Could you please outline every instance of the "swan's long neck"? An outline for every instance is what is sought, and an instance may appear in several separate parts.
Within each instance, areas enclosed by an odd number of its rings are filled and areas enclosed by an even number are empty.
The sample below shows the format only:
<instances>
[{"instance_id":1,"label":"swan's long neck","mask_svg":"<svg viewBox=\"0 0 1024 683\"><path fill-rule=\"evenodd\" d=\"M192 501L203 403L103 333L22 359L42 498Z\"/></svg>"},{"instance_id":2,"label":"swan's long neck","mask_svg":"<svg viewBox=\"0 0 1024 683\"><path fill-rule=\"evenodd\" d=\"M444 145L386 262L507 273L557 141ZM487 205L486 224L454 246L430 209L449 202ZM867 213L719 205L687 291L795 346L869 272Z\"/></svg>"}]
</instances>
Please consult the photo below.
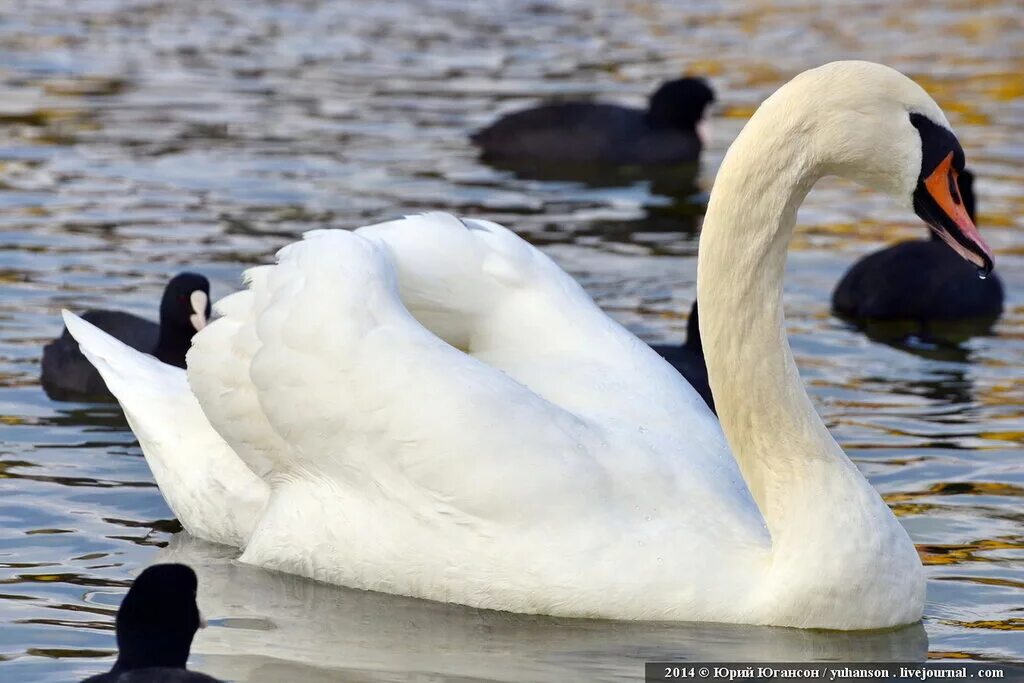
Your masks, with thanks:
<instances>
[{"instance_id":1,"label":"swan's long neck","mask_svg":"<svg viewBox=\"0 0 1024 683\"><path fill-rule=\"evenodd\" d=\"M910 546L905 534L880 498L838 446L815 411L800 378L785 334L782 304L782 284L787 250L798 208L814 183L830 169L814 156L814 124L783 107L765 104L730 148L717 177L703 228L699 253L698 284L701 335L703 339L710 383L724 432L773 538L773 563L788 559L795 563L809 562L820 551L859 553L902 536L902 546Z\"/></svg>"}]
</instances>

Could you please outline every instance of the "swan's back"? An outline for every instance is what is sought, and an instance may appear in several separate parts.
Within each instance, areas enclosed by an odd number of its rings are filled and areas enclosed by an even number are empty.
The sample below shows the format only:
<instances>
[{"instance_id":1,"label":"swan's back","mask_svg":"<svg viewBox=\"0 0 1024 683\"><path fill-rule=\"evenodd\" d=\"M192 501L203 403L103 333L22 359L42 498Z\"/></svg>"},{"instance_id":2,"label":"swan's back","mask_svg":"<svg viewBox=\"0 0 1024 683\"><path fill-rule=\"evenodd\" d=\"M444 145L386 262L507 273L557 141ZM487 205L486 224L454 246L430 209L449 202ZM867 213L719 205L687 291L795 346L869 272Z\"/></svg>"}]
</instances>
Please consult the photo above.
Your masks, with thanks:
<instances>
[{"instance_id":1,"label":"swan's back","mask_svg":"<svg viewBox=\"0 0 1024 683\"><path fill-rule=\"evenodd\" d=\"M233 383L196 376L191 380L214 428L232 445L285 443L274 455L269 505L245 549L246 561L352 586L529 612L610 615L624 608L648 616L662 614L662 604L625 606L639 581L682 592L681 602L699 611L711 605L692 585L678 588L679 573L711 571L723 575L722 590L734 590L767 547L764 529L713 416L695 392L651 349L604 315L575 282L543 254L497 224L430 213L352 232L318 231L279 252L277 264L264 269L244 296L232 295L226 315L198 335L189 359L191 375L229 374ZM669 528L679 545L669 549L638 543L632 532L661 536ZM619 560L626 552L636 557L637 569L624 584ZM583 582L559 597L529 585L566 585ZM704 548L704 558L678 569L693 548ZM226 404L236 401L259 415L243 415ZM613 608L593 587L611 589ZM333 519L329 531L306 520ZM592 558L581 576L579 557ZM256 336L240 344L249 328Z\"/></svg>"}]
</instances>

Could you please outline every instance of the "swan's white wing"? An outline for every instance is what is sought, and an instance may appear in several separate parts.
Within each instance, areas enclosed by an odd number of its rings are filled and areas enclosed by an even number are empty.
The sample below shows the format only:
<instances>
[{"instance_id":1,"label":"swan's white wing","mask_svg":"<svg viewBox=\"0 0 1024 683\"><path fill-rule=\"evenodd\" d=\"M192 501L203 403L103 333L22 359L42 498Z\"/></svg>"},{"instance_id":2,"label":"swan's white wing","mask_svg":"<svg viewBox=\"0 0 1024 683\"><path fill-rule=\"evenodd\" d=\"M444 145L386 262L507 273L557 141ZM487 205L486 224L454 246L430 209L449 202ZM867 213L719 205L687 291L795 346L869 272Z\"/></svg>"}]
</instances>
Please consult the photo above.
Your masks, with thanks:
<instances>
[{"instance_id":1,"label":"swan's white wing","mask_svg":"<svg viewBox=\"0 0 1024 683\"><path fill-rule=\"evenodd\" d=\"M323 231L283 249L264 282L267 291L253 310L260 344L249 371L264 416L290 450L275 468L271 498L242 560L358 587L528 611L603 614L597 590L590 593L585 606L575 589L557 590L586 565L586 587L611 586L624 594L630 581L650 586L680 581L672 568L677 555L691 574L706 568L743 574L767 546L761 522L718 430L696 435L674 424L669 428L629 416L601 419L601 385L582 383L560 390L578 405L598 406L589 413L574 411L543 396L505 372L450 345L422 325L402 304L391 250L357 232ZM736 545L737 566L722 569L722 557L686 559L687 554L712 542ZM566 370L561 377L591 381L600 373L584 365ZM620 576L626 556L644 565L625 582ZM648 393L633 414L658 410L658 396ZM644 546L644 536L673 538L674 550L662 552L661 543ZM634 613L655 615L658 607L647 604ZM531 581L547 587L535 594Z\"/></svg>"},{"instance_id":2,"label":"swan's white wing","mask_svg":"<svg viewBox=\"0 0 1024 683\"><path fill-rule=\"evenodd\" d=\"M83 353L99 371L107 386L120 403L166 501L185 529L194 535L211 541L237 546L245 544L267 500L268 486L246 467L211 427L188 386L184 370L163 363L126 345L72 313L64 310L63 317L68 330L78 342Z\"/></svg>"},{"instance_id":3,"label":"swan's white wing","mask_svg":"<svg viewBox=\"0 0 1024 683\"><path fill-rule=\"evenodd\" d=\"M430 213L358 229L357 233L386 247L397 269L402 302L419 321L446 341L510 375L553 403L600 421L620 420L668 430L682 428L694 434L705 435L719 447L725 444L717 421L694 390L657 353L602 312L580 285L550 258L511 231L493 222L458 218L444 213Z\"/></svg>"},{"instance_id":4,"label":"swan's white wing","mask_svg":"<svg viewBox=\"0 0 1024 683\"><path fill-rule=\"evenodd\" d=\"M279 252L279 263L266 278L265 306L254 311L261 345L249 371L270 424L293 450L296 466L306 471L329 470L332 480L395 482L397 471L437 495L479 512L507 503L529 518L525 504L543 501L544 514L558 518L551 506L580 504L581 513L612 502L604 494L611 479L618 490L648 487L649 480L673 478L728 507L731 501L744 519L752 508L716 422L701 431L703 413L684 410L690 388L654 356L649 367L644 352L620 362L645 374L650 383L638 385L611 359L588 360L588 349L559 349L545 362L546 348L518 332L522 355L536 354L552 376L543 378L547 392L567 400L557 402L499 369L442 341L407 311L406 296L423 296L397 287L394 250L360 232L319 231ZM526 296L526 301L509 303L494 297L484 309L534 306L541 316L572 318L572 311L545 312L552 283L566 292L565 306L580 304L579 324L600 325L605 338L593 340L589 348L631 344L634 337L603 315L575 283L548 260L536 266L548 272L547 280L515 281L518 287L541 291L501 290L506 297ZM510 253L526 262L536 261L536 250L516 244L480 250L502 260ZM490 324L487 316L465 324L452 314L447 322L468 331L471 349L476 324ZM665 401L684 404L667 428L659 424ZM474 296L450 289L453 307ZM483 289L489 276L479 274L465 287ZM631 393L602 395L611 381ZM469 278L475 262L465 257L458 265ZM438 289L435 311L449 316ZM617 439L628 443L627 452L609 444ZM514 351L513 344L495 339L492 343ZM572 360L571 350L579 350L585 361ZM627 415L608 416L621 406ZM501 501L491 494L501 489Z\"/></svg>"},{"instance_id":5,"label":"swan's white wing","mask_svg":"<svg viewBox=\"0 0 1024 683\"><path fill-rule=\"evenodd\" d=\"M287 454L289 447L270 426L263 413L249 375L249 367L260 346L255 327L254 311L257 301L265 292L263 281L269 273L270 265L248 269L244 279L249 289L234 293L218 301L215 308L221 316L195 335L187 357L189 384L209 422L242 460L261 478L266 479L273 473L275 462Z\"/></svg>"},{"instance_id":6,"label":"swan's white wing","mask_svg":"<svg viewBox=\"0 0 1024 683\"><path fill-rule=\"evenodd\" d=\"M401 304L389 256L377 245L356 234L332 230L284 248L266 282L269 290L266 307L255 312L261 346L253 361L250 373L266 418L292 449L292 470L301 476L322 475L336 487L338 496L371 494L401 500L425 514L502 516L525 523L534 509L557 517L557 508L603 489L603 474L585 452L590 427L576 416L548 402L499 371L450 346L420 325ZM566 489L569 481L577 481L579 497ZM493 494L498 489L507 493L497 500Z\"/></svg>"}]
</instances>

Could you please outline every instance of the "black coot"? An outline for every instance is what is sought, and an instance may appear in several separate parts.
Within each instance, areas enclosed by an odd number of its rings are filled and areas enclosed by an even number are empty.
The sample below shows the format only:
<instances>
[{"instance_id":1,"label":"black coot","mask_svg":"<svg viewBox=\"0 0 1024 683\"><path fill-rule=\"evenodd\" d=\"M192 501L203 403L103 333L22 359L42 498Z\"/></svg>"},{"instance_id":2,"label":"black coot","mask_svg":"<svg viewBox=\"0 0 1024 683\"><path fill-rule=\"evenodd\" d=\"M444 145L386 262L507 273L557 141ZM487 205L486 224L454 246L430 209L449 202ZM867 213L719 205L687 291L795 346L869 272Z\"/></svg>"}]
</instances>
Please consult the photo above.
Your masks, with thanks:
<instances>
[{"instance_id":1,"label":"black coot","mask_svg":"<svg viewBox=\"0 0 1024 683\"><path fill-rule=\"evenodd\" d=\"M548 104L507 115L472 136L473 142L481 148L483 159L490 161L532 161L563 165L586 164L625 165L660 165L690 163L699 159L703 143L696 128L703 118L707 105L714 101L714 92L702 78L682 78L662 84L650 98L648 109L644 110L609 104L585 102L567 102Z\"/></svg>"},{"instance_id":2,"label":"black coot","mask_svg":"<svg viewBox=\"0 0 1024 683\"><path fill-rule=\"evenodd\" d=\"M204 276L185 272L172 278L165 289L161 303L159 324L125 312L105 310L91 310L82 315L84 319L133 348L151 354L166 363L185 368L185 355L190 347L192 336L207 323L210 315L209 281ZM98 372L81 353L77 343L65 328L61 336L44 347L42 361L41 382L48 395L55 399L71 399L89 397L112 398Z\"/></svg>"},{"instance_id":3,"label":"black coot","mask_svg":"<svg viewBox=\"0 0 1024 683\"><path fill-rule=\"evenodd\" d=\"M136 580L122 602L116 618L118 657L111 671L85 679L82 683L218 683L218 679L201 673L188 671L186 667L192 641L202 622L196 601L197 579L193 569L181 564L158 564L145 569Z\"/></svg>"}]
</instances>

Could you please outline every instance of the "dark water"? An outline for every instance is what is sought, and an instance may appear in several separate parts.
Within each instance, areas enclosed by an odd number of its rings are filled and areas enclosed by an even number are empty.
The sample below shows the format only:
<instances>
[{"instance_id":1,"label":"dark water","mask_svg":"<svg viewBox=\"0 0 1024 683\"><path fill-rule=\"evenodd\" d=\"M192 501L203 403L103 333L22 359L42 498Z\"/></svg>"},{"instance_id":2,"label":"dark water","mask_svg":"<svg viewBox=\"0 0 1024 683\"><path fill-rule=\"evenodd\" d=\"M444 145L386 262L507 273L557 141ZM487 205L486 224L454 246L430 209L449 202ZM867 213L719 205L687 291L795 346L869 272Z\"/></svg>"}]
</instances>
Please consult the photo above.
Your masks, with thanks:
<instances>
[{"instance_id":1,"label":"dark water","mask_svg":"<svg viewBox=\"0 0 1024 683\"><path fill-rule=\"evenodd\" d=\"M566 670L609 681L640 675L644 659L1024 658L1024 294L1024 199L1024 14L1018 2L859 3L854 11L818 10L809 3L775 2L307 2L164 0L5 0L0 15L0 680L65 681L107 668L113 651L113 613L131 577L159 557L182 557L201 570L200 601L213 626L197 638L193 665L241 681L343 680L566 680ZM978 175L979 225L997 252L1009 308L992 335L914 354L869 341L829 315L827 294L847 264L885 241L923 235L914 216L848 183L826 182L807 200L791 259L787 298L788 325L801 370L833 432L910 529L931 577L924 626L873 634L808 633L784 629L567 621L493 613L328 587L235 564L223 550L171 537L177 528L116 406L50 402L37 384L40 346L60 331L59 309L108 305L154 316L162 284L186 266L210 275L217 297L236 289L239 272L308 228L351 227L428 207L493 218L532 238L579 278L613 315L650 340L678 339L694 292L697 199L669 199L687 180L625 176L591 182L545 180L482 166L466 142L466 133L506 111L549 95L600 95L638 104L657 81L687 71L709 75L720 94L713 142L697 183L706 193L725 148L757 103L787 77L828 60L851 56L886 62L917 78L944 106Z\"/></svg>"}]
</instances>

